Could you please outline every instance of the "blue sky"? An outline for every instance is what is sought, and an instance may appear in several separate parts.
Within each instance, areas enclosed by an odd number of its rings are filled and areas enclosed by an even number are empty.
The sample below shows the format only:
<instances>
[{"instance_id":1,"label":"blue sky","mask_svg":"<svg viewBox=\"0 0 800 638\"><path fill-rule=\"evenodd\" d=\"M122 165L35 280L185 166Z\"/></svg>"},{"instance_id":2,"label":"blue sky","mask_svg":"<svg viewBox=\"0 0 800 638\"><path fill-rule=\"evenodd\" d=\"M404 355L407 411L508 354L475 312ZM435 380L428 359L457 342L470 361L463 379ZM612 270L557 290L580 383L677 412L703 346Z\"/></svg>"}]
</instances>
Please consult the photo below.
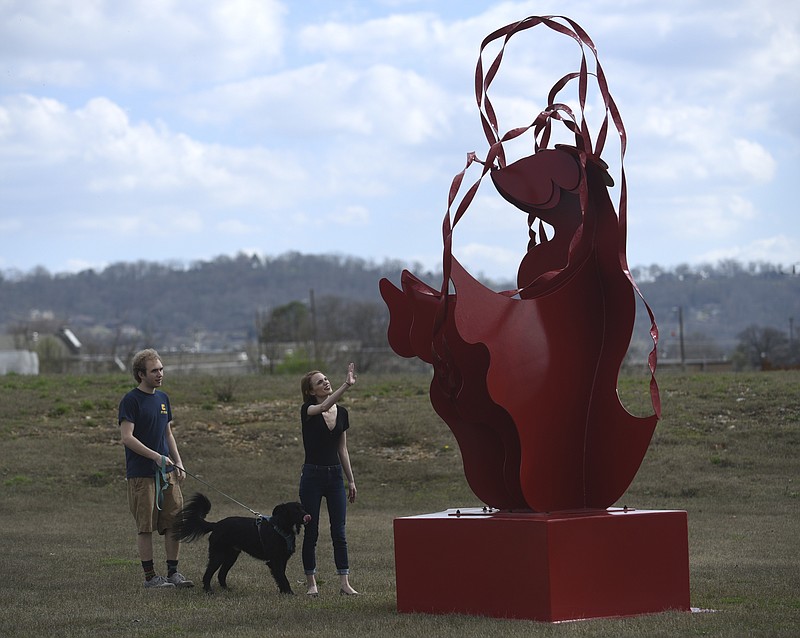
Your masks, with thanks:
<instances>
[{"instance_id":1,"label":"blue sky","mask_svg":"<svg viewBox=\"0 0 800 638\"><path fill-rule=\"evenodd\" d=\"M185 0L0 0L0 270L71 272L134 260L190 262L243 252L274 256L290 251L350 255L380 262L387 258L437 269L441 259L441 229L450 183L471 150L483 157L487 149L473 95L473 80L480 42L492 30L530 15L566 14L592 36L629 135L625 165L629 190L628 262L633 266L714 263L726 259L800 265L800 234L793 188L800 166L800 6L793 0L725 0L506 2L384 0L367 1ZM492 95L503 131L530 122L546 105L547 91L565 72L578 69L580 49L570 40L540 26L512 38ZM526 217L499 199L488 179L454 234L454 253L474 274L512 280L527 243Z\"/></svg>"}]
</instances>

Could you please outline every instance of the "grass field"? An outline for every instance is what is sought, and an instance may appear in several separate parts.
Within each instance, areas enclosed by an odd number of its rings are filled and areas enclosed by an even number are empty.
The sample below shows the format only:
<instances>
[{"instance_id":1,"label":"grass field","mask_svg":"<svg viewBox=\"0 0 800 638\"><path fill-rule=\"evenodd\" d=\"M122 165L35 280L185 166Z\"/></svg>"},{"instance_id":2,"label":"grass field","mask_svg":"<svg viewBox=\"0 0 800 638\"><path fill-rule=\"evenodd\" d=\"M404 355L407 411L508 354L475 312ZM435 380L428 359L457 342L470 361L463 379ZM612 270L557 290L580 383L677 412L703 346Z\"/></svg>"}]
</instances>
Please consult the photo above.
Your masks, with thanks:
<instances>
[{"instance_id":1,"label":"grass field","mask_svg":"<svg viewBox=\"0 0 800 638\"><path fill-rule=\"evenodd\" d=\"M360 498L348 511L348 539L351 550L352 584L364 594L356 599L339 597L329 543L323 533L318 555L322 594L316 599L280 596L264 565L244 555L229 575L230 591L209 598L199 589L145 592L135 547L134 527L125 503L124 462L116 424L116 404L133 383L128 376L0 376L0 636L295 636L299 637L436 636L798 636L800 626L800 371L741 374L661 374L663 416L639 474L619 504L648 509L682 509L688 511L692 606L714 613L671 613L553 625L526 621L396 613L392 520L398 516L480 505L466 486L454 437L429 406L426 376L362 376L346 399L353 425L348 437ZM255 510L268 512L276 502L295 499L303 450L299 438L299 391L296 377L207 377L169 376L164 389L170 394L176 419L175 431L187 469ZM620 381L620 393L631 412L646 413L646 378L625 375ZM211 520L247 511L190 477L183 492L204 491L212 500ZM198 582L205 566L206 542L183 546L180 570ZM299 555L289 561L291 582L303 579ZM163 545L156 545L157 567L163 567Z\"/></svg>"}]
</instances>

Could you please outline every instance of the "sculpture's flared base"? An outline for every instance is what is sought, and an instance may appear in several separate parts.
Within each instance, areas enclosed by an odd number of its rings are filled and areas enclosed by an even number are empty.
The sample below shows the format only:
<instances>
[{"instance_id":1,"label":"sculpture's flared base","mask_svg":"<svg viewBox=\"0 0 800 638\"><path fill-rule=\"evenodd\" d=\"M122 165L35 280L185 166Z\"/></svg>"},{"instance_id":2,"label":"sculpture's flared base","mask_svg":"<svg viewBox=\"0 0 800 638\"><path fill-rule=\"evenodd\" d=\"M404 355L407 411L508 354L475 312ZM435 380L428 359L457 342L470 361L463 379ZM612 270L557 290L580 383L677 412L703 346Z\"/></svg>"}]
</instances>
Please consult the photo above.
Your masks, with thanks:
<instances>
[{"instance_id":1,"label":"sculpture's flared base","mask_svg":"<svg viewBox=\"0 0 800 638\"><path fill-rule=\"evenodd\" d=\"M463 509L394 519L394 531L398 611L441 614L454 613L552 622L601 617L638 615L673 610L690 611L687 512L619 509L539 513L486 512L479 509Z\"/></svg>"}]
</instances>

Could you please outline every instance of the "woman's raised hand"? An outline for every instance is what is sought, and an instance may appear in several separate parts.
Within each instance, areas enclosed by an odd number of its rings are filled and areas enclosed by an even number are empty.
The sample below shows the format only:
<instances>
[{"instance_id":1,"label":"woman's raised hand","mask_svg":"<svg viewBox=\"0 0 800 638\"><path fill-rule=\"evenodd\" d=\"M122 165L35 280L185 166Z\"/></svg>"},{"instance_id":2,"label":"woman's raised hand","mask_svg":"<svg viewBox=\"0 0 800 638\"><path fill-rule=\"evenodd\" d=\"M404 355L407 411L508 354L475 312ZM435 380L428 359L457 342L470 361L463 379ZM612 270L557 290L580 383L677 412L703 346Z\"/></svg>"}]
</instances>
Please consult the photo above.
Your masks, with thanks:
<instances>
[{"instance_id":1,"label":"woman's raised hand","mask_svg":"<svg viewBox=\"0 0 800 638\"><path fill-rule=\"evenodd\" d=\"M347 376L345 381L348 386L351 386L355 384L357 377L355 373L355 364L351 362L348 366Z\"/></svg>"}]
</instances>

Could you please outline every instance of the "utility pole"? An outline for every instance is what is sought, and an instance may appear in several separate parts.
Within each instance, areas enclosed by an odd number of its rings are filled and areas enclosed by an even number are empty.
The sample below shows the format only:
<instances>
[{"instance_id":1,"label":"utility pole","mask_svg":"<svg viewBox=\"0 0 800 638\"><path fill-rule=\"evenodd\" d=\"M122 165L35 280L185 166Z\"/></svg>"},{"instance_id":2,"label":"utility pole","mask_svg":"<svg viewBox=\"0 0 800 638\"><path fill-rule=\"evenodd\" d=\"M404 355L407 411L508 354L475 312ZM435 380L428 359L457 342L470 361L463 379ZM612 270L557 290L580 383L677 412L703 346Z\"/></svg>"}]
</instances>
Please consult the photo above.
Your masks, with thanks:
<instances>
[{"instance_id":1,"label":"utility pole","mask_svg":"<svg viewBox=\"0 0 800 638\"><path fill-rule=\"evenodd\" d=\"M314 290L312 287L309 292L310 305L309 305L311 321L312 339L312 348L313 364L316 365L318 360L317 355L317 333L316 314Z\"/></svg>"},{"instance_id":2,"label":"utility pole","mask_svg":"<svg viewBox=\"0 0 800 638\"><path fill-rule=\"evenodd\" d=\"M683 311L682 306L678 306L679 330L680 359L682 368L685 367L685 357L684 334L683 315Z\"/></svg>"}]
</instances>

